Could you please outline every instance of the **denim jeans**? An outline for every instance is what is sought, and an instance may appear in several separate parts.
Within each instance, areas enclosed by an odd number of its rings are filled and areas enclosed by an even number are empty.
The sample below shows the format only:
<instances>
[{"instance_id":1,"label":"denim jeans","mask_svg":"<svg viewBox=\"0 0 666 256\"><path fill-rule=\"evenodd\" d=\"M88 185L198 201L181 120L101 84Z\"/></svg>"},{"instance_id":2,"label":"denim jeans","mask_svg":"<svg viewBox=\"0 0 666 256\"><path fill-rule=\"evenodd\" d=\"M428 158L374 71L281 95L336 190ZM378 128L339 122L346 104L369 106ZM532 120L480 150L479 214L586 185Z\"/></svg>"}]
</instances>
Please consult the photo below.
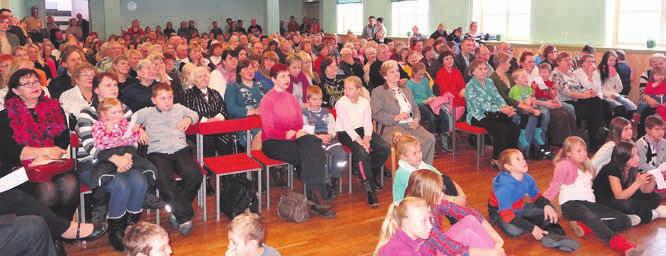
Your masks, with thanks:
<instances>
[{"instance_id":1,"label":"denim jeans","mask_svg":"<svg viewBox=\"0 0 666 256\"><path fill-rule=\"evenodd\" d=\"M113 219L122 217L126 211L133 213L137 213L141 211L143 206L145 195L148 185L146 179L141 170L135 169L131 169L123 173L116 173L110 181L103 186L106 191L110 193L109 203L107 217Z\"/></svg>"}]
</instances>

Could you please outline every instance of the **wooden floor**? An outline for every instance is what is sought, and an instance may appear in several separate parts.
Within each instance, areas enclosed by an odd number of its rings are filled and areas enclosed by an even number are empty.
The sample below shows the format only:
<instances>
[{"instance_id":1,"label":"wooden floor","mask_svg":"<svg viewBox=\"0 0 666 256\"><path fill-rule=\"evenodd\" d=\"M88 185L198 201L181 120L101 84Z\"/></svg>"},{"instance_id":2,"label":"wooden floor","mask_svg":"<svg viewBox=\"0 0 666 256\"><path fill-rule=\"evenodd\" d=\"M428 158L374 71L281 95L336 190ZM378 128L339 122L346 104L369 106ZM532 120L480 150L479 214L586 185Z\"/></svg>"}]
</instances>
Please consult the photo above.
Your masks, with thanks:
<instances>
[{"instance_id":1,"label":"wooden floor","mask_svg":"<svg viewBox=\"0 0 666 256\"><path fill-rule=\"evenodd\" d=\"M285 223L276 216L275 205L282 189L273 187L271 191L273 206L270 211L263 211L267 229L267 239L266 243L278 249L282 255L372 255L386 210L391 198L390 180L385 184L386 188L379 192L380 208L372 209L366 205L366 197L357 179L354 179L354 194L343 194L335 199L332 203L337 211L337 220L328 220L316 217L303 224ZM169 232L174 255L223 255L228 245L226 227L229 221L225 216L219 223L215 222L214 197L208 197L208 222L204 223L201 218L202 211L197 208L193 233L185 238L169 228L164 215L161 223ZM486 204L490 189L490 183L495 173L489 165L487 159L482 160L481 171L474 170L474 151L465 145L460 144L463 149L454 162L449 154L439 154L435 160L435 166L449 175L462 186L468 197L468 203L487 216ZM587 236L583 238L574 238L580 241L582 247L574 253L562 253L556 250L543 248L529 234L518 238L511 239L504 236L507 255L618 255L594 236ZM649 256L666 255L666 219L661 219L647 225L641 225L620 233L646 250L644 255ZM86 249L78 245L67 245L68 255L120 255L108 245L106 235L99 240L88 244ZM546 188L552 175L553 166L550 161L530 161L531 173L542 190ZM574 236L566 221L561 221L568 234ZM149 216L144 215L144 220L154 222L154 213Z\"/></svg>"}]
</instances>

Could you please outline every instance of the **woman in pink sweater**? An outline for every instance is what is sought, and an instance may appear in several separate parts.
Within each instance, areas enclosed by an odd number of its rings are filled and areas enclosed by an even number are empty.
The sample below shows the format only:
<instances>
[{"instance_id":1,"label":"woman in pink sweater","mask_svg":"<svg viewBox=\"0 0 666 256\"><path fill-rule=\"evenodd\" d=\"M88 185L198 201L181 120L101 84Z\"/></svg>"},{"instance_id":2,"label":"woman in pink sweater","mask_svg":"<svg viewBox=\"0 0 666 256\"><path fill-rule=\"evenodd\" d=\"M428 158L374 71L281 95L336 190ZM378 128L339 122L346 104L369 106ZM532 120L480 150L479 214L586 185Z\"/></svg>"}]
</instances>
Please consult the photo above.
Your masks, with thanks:
<instances>
[{"instance_id":1,"label":"woman in pink sweater","mask_svg":"<svg viewBox=\"0 0 666 256\"><path fill-rule=\"evenodd\" d=\"M587 156L587 146L583 139L573 136L565 140L561 149L554 160L555 166L553 178L543 196L552 201L559 193L559 201L563 215L569 220L574 233L580 237L593 233L613 249L626 255L640 255L640 252L636 249L636 245L628 241L622 236L616 233L640 223L640 218L635 215L627 215L597 202L592 187L595 172Z\"/></svg>"},{"instance_id":2,"label":"woman in pink sweater","mask_svg":"<svg viewBox=\"0 0 666 256\"><path fill-rule=\"evenodd\" d=\"M335 218L335 213L324 198L326 191L325 181L326 177L325 172L326 155L322 147L322 141L314 135L309 135L303 129L303 117L302 110L296 97L287 91L290 84L290 79L288 67L282 64L272 66L270 73L274 86L262 99L259 108L262 121L262 151L268 156L301 167L301 177L307 186L309 197L315 204L312 208L313 212L325 218Z\"/></svg>"}]
</instances>

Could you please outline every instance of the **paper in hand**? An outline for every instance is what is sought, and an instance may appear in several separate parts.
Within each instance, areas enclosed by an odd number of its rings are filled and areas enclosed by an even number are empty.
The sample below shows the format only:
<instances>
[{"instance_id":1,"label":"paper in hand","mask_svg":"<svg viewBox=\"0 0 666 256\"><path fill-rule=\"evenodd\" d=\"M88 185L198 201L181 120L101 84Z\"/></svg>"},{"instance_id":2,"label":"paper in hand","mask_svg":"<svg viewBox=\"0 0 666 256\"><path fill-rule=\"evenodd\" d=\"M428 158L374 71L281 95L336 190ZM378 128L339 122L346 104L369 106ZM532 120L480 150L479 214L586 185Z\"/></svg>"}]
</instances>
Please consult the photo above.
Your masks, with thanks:
<instances>
[{"instance_id":1,"label":"paper in hand","mask_svg":"<svg viewBox=\"0 0 666 256\"><path fill-rule=\"evenodd\" d=\"M656 182L657 188L658 189L662 189L666 188L666 182L664 178L663 172L661 168L657 168L649 171L647 173L652 175Z\"/></svg>"},{"instance_id":2,"label":"paper in hand","mask_svg":"<svg viewBox=\"0 0 666 256\"><path fill-rule=\"evenodd\" d=\"M13 188L29 180L28 179L28 178L25 168L21 167L21 168L17 169L1 178L0 179L0 193L4 192Z\"/></svg>"}]
</instances>

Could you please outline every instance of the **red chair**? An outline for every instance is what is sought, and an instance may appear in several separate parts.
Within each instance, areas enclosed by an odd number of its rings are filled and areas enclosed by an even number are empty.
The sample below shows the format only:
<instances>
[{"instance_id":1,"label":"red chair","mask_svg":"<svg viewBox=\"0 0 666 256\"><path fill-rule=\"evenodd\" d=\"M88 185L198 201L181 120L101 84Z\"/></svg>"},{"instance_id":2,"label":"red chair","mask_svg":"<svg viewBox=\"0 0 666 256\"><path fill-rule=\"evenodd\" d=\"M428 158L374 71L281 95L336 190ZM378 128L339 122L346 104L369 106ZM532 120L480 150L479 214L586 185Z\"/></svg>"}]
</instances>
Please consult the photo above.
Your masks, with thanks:
<instances>
[{"instance_id":1,"label":"red chair","mask_svg":"<svg viewBox=\"0 0 666 256\"><path fill-rule=\"evenodd\" d=\"M265 170L266 188L266 209L270 209L270 169L274 167L282 166L286 166L288 170L289 175L288 182L288 186L293 189L293 183L291 179L293 170L293 166L289 163L274 159L267 156L260 150L251 150L251 157L255 160L262 164Z\"/></svg>"},{"instance_id":2,"label":"red chair","mask_svg":"<svg viewBox=\"0 0 666 256\"><path fill-rule=\"evenodd\" d=\"M262 165L251 157L251 152L211 157L203 157L203 136L225 133L229 133L246 131L247 141L251 142L251 130L262 125L259 116L253 116L242 119L237 119L199 123L192 126L188 129L188 134L196 134L197 148L197 158L201 164L215 174L216 188L216 220L220 222L220 191L219 187L220 181L219 177L223 176L244 173L257 172L258 181L259 209L261 209L261 175ZM206 212L204 209L204 220L206 218ZM202 185L204 194L205 194L205 186Z\"/></svg>"},{"instance_id":3,"label":"red chair","mask_svg":"<svg viewBox=\"0 0 666 256\"><path fill-rule=\"evenodd\" d=\"M476 169L479 170L480 166L480 158L484 152L485 142L484 142L487 132L484 128L476 126L471 125L464 121L462 122L455 122L455 131L459 131L465 133L476 136ZM455 160L456 148L456 133L454 132L452 136L453 142L452 141L453 147L453 153L452 155Z\"/></svg>"}]
</instances>

